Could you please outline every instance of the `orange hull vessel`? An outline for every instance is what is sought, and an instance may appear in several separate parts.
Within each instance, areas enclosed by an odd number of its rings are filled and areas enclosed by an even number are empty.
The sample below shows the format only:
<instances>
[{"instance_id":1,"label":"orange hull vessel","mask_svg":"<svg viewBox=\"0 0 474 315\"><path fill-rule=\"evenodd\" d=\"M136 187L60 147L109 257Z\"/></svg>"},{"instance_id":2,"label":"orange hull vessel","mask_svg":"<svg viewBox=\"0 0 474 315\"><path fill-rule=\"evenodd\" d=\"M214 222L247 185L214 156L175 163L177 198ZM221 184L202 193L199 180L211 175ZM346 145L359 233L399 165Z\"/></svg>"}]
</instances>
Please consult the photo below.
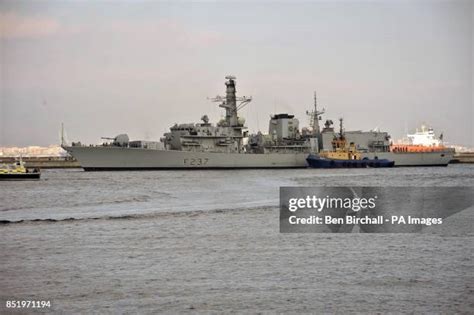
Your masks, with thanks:
<instances>
[{"instance_id":1,"label":"orange hull vessel","mask_svg":"<svg viewBox=\"0 0 474 315\"><path fill-rule=\"evenodd\" d=\"M448 149L444 146L426 146L420 145L400 144L392 144L390 147L390 151L395 153L400 152L418 152L416 153L423 152L442 152L447 150Z\"/></svg>"}]
</instances>

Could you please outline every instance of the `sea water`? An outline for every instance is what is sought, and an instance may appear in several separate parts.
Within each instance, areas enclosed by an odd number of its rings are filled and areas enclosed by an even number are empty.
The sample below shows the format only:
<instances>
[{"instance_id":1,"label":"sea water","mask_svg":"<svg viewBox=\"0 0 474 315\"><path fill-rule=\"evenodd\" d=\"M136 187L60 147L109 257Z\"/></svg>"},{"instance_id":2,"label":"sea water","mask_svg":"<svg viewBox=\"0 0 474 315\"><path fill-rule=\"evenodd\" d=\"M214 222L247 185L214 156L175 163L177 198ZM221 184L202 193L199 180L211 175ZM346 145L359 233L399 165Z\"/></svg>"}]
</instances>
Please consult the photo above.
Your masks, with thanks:
<instances>
[{"instance_id":1,"label":"sea water","mask_svg":"<svg viewBox=\"0 0 474 315\"><path fill-rule=\"evenodd\" d=\"M474 234L473 229L474 211L472 207L447 218L441 226L432 226L416 234L279 234L279 186L474 186L474 165L459 165L444 167L316 170L312 169L284 170L85 172L81 170L44 170L40 181L0 182L0 313L5 310L5 300L51 300L51 307L43 311L75 313L115 313L138 312L150 313L295 312L319 313L330 312L439 312L443 313L468 312L474 310Z\"/></svg>"}]
</instances>

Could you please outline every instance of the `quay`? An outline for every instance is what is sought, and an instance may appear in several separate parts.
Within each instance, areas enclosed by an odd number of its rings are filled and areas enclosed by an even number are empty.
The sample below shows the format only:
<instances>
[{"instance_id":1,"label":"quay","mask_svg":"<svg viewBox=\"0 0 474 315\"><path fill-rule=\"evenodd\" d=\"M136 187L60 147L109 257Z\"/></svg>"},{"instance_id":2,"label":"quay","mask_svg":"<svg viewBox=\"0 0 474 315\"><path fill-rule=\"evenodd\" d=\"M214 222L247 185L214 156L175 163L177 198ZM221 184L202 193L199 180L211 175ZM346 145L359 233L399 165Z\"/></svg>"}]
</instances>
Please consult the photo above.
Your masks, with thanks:
<instances>
[{"instance_id":1,"label":"quay","mask_svg":"<svg viewBox=\"0 0 474 315\"><path fill-rule=\"evenodd\" d=\"M81 167L78 161L72 157L49 157L22 157L22 159L25 163L25 167L30 168L48 169L57 168L79 168ZM18 157L0 157L0 164L11 164L20 158Z\"/></svg>"},{"instance_id":2,"label":"quay","mask_svg":"<svg viewBox=\"0 0 474 315\"><path fill-rule=\"evenodd\" d=\"M463 163L474 163L474 152L464 152L460 153L455 153L453 160L451 160L450 164Z\"/></svg>"}]
</instances>

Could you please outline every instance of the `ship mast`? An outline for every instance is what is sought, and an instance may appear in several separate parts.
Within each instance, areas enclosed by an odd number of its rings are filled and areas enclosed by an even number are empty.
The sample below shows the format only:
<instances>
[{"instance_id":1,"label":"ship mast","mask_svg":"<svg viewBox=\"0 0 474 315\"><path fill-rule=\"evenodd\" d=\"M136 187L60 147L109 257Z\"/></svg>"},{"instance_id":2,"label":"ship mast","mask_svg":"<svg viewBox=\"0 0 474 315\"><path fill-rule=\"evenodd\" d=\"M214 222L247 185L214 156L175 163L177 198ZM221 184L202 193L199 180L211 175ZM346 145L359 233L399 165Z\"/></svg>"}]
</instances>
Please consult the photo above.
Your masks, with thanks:
<instances>
[{"instance_id":1,"label":"ship mast","mask_svg":"<svg viewBox=\"0 0 474 315\"><path fill-rule=\"evenodd\" d=\"M64 130L64 123L61 123L61 147L67 146L67 143L65 139Z\"/></svg>"},{"instance_id":2,"label":"ship mast","mask_svg":"<svg viewBox=\"0 0 474 315\"><path fill-rule=\"evenodd\" d=\"M235 77L231 76L227 76L228 81L225 82L226 88L226 98L225 102L218 106L226 109L226 121L229 126L234 126L238 124L237 108L236 95L235 81Z\"/></svg>"},{"instance_id":3,"label":"ship mast","mask_svg":"<svg viewBox=\"0 0 474 315\"><path fill-rule=\"evenodd\" d=\"M345 140L343 125L343 118L339 118L340 124L339 138L342 140Z\"/></svg>"},{"instance_id":4,"label":"ship mast","mask_svg":"<svg viewBox=\"0 0 474 315\"><path fill-rule=\"evenodd\" d=\"M325 109L324 108L320 111L318 111L317 100L317 94L315 90L314 93L314 109L311 111L306 111L306 113L310 118L310 126L312 129L312 135L316 138L318 139L318 149L321 150L323 149L322 137L319 124L319 120L321 120L321 115L325 113Z\"/></svg>"},{"instance_id":5,"label":"ship mast","mask_svg":"<svg viewBox=\"0 0 474 315\"><path fill-rule=\"evenodd\" d=\"M343 118L339 118L340 126L338 137L335 133L334 136L334 137L332 141L332 146L334 151L338 151L345 150L346 148L346 141L344 133L343 122Z\"/></svg>"},{"instance_id":6,"label":"ship mast","mask_svg":"<svg viewBox=\"0 0 474 315\"><path fill-rule=\"evenodd\" d=\"M252 101L252 97L245 97L247 96L237 97L236 94L236 82L235 84L236 76L229 75L225 77L227 81L225 82L226 88L226 97L217 96L209 100L216 102L222 102L219 106L225 109L226 111L225 121L227 126L232 127L239 126L239 124L237 112L250 102ZM241 102L238 105L237 102Z\"/></svg>"}]
</instances>

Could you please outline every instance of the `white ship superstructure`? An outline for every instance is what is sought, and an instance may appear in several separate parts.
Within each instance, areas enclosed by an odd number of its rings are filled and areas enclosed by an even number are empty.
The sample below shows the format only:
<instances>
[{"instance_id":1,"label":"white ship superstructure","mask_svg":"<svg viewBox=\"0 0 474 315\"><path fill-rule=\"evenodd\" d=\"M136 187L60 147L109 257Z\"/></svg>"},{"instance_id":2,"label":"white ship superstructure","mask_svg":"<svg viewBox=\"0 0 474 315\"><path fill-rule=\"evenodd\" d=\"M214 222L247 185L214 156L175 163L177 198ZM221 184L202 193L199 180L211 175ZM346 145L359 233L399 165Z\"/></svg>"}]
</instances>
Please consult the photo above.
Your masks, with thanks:
<instances>
[{"instance_id":1,"label":"white ship superstructure","mask_svg":"<svg viewBox=\"0 0 474 315\"><path fill-rule=\"evenodd\" d=\"M443 135L442 137L442 133L439 138L437 138L433 129L433 128L427 126L423 124L420 130L416 129L416 132L412 134L408 134L407 137L409 144L413 145L432 146L439 146L443 144L442 141Z\"/></svg>"}]
</instances>

